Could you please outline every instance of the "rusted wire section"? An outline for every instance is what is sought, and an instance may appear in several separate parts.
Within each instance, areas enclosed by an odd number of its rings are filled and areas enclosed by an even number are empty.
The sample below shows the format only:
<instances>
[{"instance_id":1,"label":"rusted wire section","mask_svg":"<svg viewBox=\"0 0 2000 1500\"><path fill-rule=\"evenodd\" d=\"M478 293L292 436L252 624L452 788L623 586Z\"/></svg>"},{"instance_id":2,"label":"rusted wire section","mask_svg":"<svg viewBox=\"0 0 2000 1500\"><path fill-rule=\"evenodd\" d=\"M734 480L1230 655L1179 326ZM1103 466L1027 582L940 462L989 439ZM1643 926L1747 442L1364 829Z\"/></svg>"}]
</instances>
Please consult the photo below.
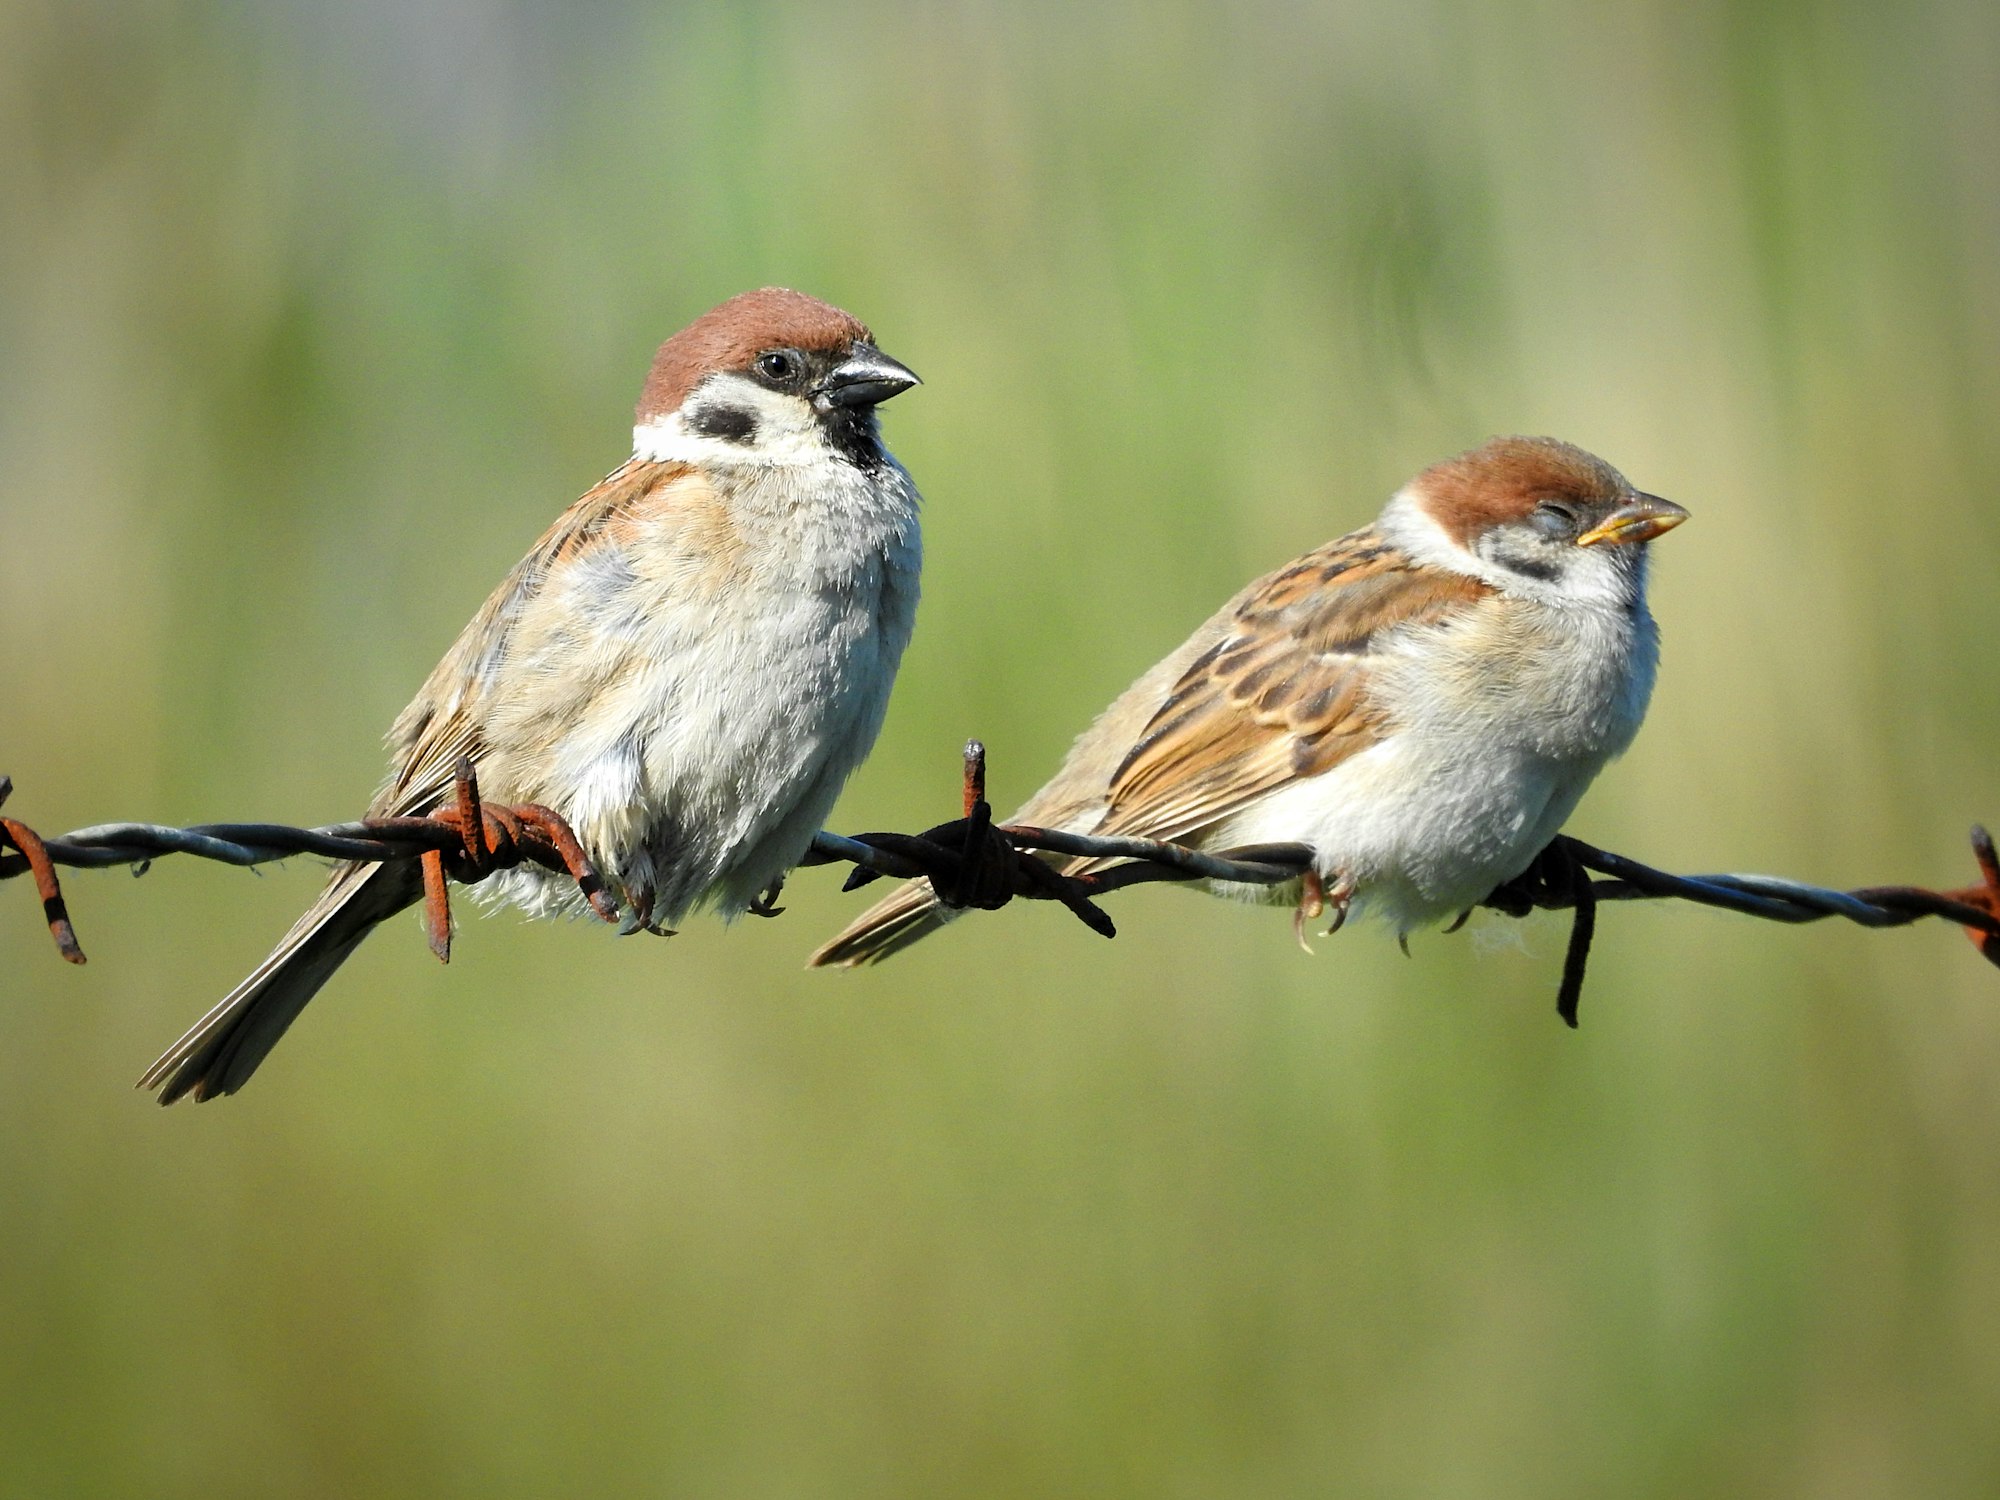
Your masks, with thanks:
<instances>
[{"instance_id":1,"label":"rusted wire section","mask_svg":"<svg viewBox=\"0 0 2000 1500\"><path fill-rule=\"evenodd\" d=\"M472 885L492 874L529 860L570 875L596 915L610 924L619 921L620 910L565 821L551 809L537 804L508 805L482 802L470 760L462 757L455 768L455 803L413 823L434 823L457 834L456 848L448 844L424 850L421 856L424 879L426 924L430 947L442 963L450 961L451 927L447 879Z\"/></svg>"},{"instance_id":2,"label":"rusted wire section","mask_svg":"<svg viewBox=\"0 0 2000 1500\"><path fill-rule=\"evenodd\" d=\"M11 847L19 851L19 868L4 873L19 873L22 868L33 874L50 932L60 954L66 961L80 965L87 961L74 933L46 844L26 825L11 818L0 817L0 846ZM4 804L12 790L11 778L0 775L0 804ZM0 860L0 864L13 862Z\"/></svg>"},{"instance_id":3,"label":"rusted wire section","mask_svg":"<svg viewBox=\"0 0 2000 1500\"><path fill-rule=\"evenodd\" d=\"M596 915L610 923L618 920L619 908L565 821L550 808L534 804L511 806L481 801L471 764L460 761L455 802L424 817L381 817L309 829L272 824L212 824L183 829L136 823L95 825L44 841L17 820L0 818L0 844L19 852L0 855L0 879L33 873L58 950L72 962L82 962L53 867L94 868L126 864L142 875L157 856L180 853L247 867L306 853L355 862L421 859L425 876L426 912L432 949L443 960L449 956L450 918L446 879L468 884L529 861L573 879ZM11 790L11 780L0 776L0 803Z\"/></svg>"},{"instance_id":4,"label":"rusted wire section","mask_svg":"<svg viewBox=\"0 0 2000 1500\"><path fill-rule=\"evenodd\" d=\"M527 860L571 876L597 915L614 923L620 910L562 817L544 806L482 803L470 762L460 762L455 802L424 817L377 818L310 829L268 824L220 824L181 829L134 823L102 824L43 841L17 820L0 818L0 869L0 879L33 873L58 950L71 962L83 962L53 868L130 864L141 874L156 856L179 853L245 866L303 854L358 861L422 860L431 946L441 959L450 955L449 882L472 883ZM971 740L963 753L962 817L917 833L819 834L801 864L851 863L845 890L882 878L928 878L940 902L955 908L996 909L1016 899L1057 900L1093 931L1112 938L1116 928L1095 898L1143 882L1197 880L1275 887L1301 878L1311 867L1311 850L1301 844L1273 844L1209 851L1143 838L1098 838L1023 825L996 825L985 795L985 747ZM1574 912L1558 995L1557 1012L1575 1027L1599 902L1676 898L1788 924L1838 917L1871 928L1898 927L1931 916L1961 925L1985 959L2000 966L2000 855L1983 827L1971 830L1980 883L1952 890L1887 885L1840 892L1770 875L1672 875L1565 835L1556 837L1523 875L1492 892L1480 905L1518 917L1540 909ZM1073 876L1042 854L1113 863ZM0 776L0 803L12 786Z\"/></svg>"}]
</instances>

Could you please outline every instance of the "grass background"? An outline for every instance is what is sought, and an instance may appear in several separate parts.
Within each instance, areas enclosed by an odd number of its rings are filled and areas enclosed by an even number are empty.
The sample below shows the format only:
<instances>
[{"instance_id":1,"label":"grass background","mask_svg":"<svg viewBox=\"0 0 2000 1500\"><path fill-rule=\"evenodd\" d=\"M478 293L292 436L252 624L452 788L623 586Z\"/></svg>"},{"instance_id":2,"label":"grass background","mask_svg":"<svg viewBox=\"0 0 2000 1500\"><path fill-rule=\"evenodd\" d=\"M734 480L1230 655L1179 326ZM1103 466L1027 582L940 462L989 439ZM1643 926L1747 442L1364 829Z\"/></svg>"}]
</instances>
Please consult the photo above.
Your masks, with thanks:
<instances>
[{"instance_id":1,"label":"grass background","mask_svg":"<svg viewBox=\"0 0 2000 1500\"><path fill-rule=\"evenodd\" d=\"M49 832L109 818L334 820L358 812L382 769L377 737L487 590L558 509L625 454L631 403L655 342L729 292L785 282L855 309L928 384L886 411L887 433L928 494L926 602L881 745L838 809L836 827L921 826L953 807L958 742L984 736L1003 803L1033 788L1088 716L1248 577L1367 518L1402 477L1497 430L1558 433L1695 512L1658 550L1665 670L1646 733L1579 810L1577 833L1674 869L1756 868L1838 883L1967 879L1964 824L2000 815L1993 641L2000 638L2000 22L1980 3L1543 3L586 5L0 0L0 755L19 814ZM2000 1491L2000 984L1949 931L1784 930L1685 908L1607 912L1580 1034L1553 1019L1559 922L1394 944L1361 930L1300 956L1283 917L1152 889L1118 897L1115 947L1044 907L969 922L878 972L805 975L804 952L859 907L826 872L799 877L780 923L698 924L670 945L499 918L469 926L447 971L401 923L365 948L242 1097L161 1113L129 1081L284 929L321 877L304 860L262 876L191 863L70 877L88 969L58 964L24 888L0 902L0 1491L14 1495L1324 1496L1978 1496Z\"/></svg>"}]
</instances>

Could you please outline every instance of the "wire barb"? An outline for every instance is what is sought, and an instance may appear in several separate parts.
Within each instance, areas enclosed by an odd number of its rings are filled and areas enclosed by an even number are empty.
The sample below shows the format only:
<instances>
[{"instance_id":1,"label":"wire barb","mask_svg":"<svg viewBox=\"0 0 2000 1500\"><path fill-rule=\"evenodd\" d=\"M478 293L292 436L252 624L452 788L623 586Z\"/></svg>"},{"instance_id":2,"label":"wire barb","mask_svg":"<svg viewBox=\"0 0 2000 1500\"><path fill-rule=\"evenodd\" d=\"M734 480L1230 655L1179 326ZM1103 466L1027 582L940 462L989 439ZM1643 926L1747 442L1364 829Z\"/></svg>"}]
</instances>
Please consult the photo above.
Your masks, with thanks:
<instances>
[{"instance_id":1,"label":"wire barb","mask_svg":"<svg viewBox=\"0 0 2000 1500\"><path fill-rule=\"evenodd\" d=\"M12 847L18 851L26 869L32 872L50 933L60 955L71 964L83 965L87 961L74 932L48 850L42 840L25 824L13 819L0 817L0 845ZM0 804L4 804L12 790L11 778L0 774ZM13 869L3 873L20 873Z\"/></svg>"},{"instance_id":2,"label":"wire barb","mask_svg":"<svg viewBox=\"0 0 2000 1500\"><path fill-rule=\"evenodd\" d=\"M1569 882L1574 906L1574 916L1565 955L1556 1008L1559 1017L1572 1029L1578 1028L1582 988L1596 924L1596 896L1588 871L1565 845L1562 854L1567 857Z\"/></svg>"},{"instance_id":3,"label":"wire barb","mask_svg":"<svg viewBox=\"0 0 2000 1500\"><path fill-rule=\"evenodd\" d=\"M33 874L52 936L65 960L85 962L70 922L54 867L95 868L127 863L140 874L159 856L178 853L251 867L305 853L364 863L417 858L423 868L426 920L431 950L444 962L450 958L451 924L447 880L469 884L529 861L573 879L596 915L616 923L620 911L565 819L541 804L508 805L481 802L471 763L460 760L456 802L425 817L380 817L310 829L271 824L215 824L183 829L136 823L99 825L45 840L20 821L0 817L0 846L18 852L0 855L0 880ZM11 778L0 776L0 804L12 790Z\"/></svg>"},{"instance_id":4,"label":"wire barb","mask_svg":"<svg viewBox=\"0 0 2000 1500\"><path fill-rule=\"evenodd\" d=\"M1983 826L1975 824L1969 832L1975 858L1982 875L1982 885L1962 889L1950 894L1955 901L1979 910L2000 922L2000 853L1996 853L1995 840ZM1963 931L1988 961L2000 967L2000 930L1966 924Z\"/></svg>"},{"instance_id":5,"label":"wire barb","mask_svg":"<svg viewBox=\"0 0 2000 1500\"><path fill-rule=\"evenodd\" d=\"M1566 835L1558 835L1523 875L1493 891L1481 905L1521 918L1534 909L1571 910L1575 914L1558 997L1558 1013L1574 1028L1599 901L1679 899L1773 921L1799 925L1837 917L1871 928L1903 927L1928 916L1959 923L1985 958L2000 967L2000 863L1990 834L1975 824L1970 840L1983 883L1947 892L1909 885L1831 890L1780 877L1732 874L1685 877L1661 871ZM1613 878L1592 881L1591 871Z\"/></svg>"},{"instance_id":6,"label":"wire barb","mask_svg":"<svg viewBox=\"0 0 2000 1500\"><path fill-rule=\"evenodd\" d=\"M981 741L967 741L962 754L962 817L915 835L874 831L850 837L821 833L801 863L811 865L845 860L855 865L842 888L850 891L882 877L928 879L938 902L950 909L997 909L1015 898L1056 900L1092 930L1107 938L1116 937L1115 923L1091 898L1101 889L1095 877L1065 875L1034 855L1046 831L995 826L985 794L986 751Z\"/></svg>"}]
</instances>

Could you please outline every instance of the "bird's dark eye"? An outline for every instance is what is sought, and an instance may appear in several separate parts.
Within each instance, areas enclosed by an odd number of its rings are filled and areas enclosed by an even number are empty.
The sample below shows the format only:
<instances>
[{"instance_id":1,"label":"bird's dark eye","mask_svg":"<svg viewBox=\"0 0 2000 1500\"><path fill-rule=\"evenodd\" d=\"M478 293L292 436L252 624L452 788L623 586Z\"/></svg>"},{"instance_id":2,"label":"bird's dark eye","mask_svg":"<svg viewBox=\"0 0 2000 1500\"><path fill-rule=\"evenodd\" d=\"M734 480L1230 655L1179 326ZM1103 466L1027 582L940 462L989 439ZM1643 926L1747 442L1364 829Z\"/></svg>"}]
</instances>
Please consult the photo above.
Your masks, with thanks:
<instances>
[{"instance_id":1,"label":"bird's dark eye","mask_svg":"<svg viewBox=\"0 0 2000 1500\"><path fill-rule=\"evenodd\" d=\"M805 367L803 357L795 350L784 349L767 352L758 356L755 364L759 373L774 384L782 384L796 379Z\"/></svg>"},{"instance_id":2,"label":"bird's dark eye","mask_svg":"<svg viewBox=\"0 0 2000 1500\"><path fill-rule=\"evenodd\" d=\"M1578 515L1571 507L1555 501L1543 501L1536 505L1529 518L1530 524L1543 536L1553 540L1571 538L1577 534L1579 523Z\"/></svg>"}]
</instances>

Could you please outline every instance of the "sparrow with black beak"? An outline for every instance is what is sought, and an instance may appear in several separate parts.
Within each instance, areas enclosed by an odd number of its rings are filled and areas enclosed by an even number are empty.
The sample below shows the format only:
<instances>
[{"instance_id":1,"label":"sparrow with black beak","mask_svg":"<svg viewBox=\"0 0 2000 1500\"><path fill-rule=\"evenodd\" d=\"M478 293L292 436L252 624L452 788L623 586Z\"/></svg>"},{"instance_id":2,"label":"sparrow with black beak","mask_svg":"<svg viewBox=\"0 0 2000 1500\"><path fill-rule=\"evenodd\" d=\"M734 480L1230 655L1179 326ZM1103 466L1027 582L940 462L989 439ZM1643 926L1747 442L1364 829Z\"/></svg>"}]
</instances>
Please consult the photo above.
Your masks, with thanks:
<instances>
[{"instance_id":1,"label":"sparrow with black beak","mask_svg":"<svg viewBox=\"0 0 2000 1500\"><path fill-rule=\"evenodd\" d=\"M803 855L845 780L873 744L915 615L921 554L915 486L879 440L875 407L919 382L912 372L878 350L868 329L843 311L792 290L760 289L725 301L660 346L637 408L632 457L566 510L487 600L389 731L395 766L370 815L426 815L452 797L457 762L470 757L487 799L544 805L561 814L640 924L657 929L704 905L727 917L749 910ZM344 864L271 955L156 1062L141 1081L170 1103L188 1093L202 1100L238 1090L321 986L375 926L421 898L415 863ZM494 875L475 890L538 915L581 909L575 884L530 865Z\"/></svg>"}]
</instances>

